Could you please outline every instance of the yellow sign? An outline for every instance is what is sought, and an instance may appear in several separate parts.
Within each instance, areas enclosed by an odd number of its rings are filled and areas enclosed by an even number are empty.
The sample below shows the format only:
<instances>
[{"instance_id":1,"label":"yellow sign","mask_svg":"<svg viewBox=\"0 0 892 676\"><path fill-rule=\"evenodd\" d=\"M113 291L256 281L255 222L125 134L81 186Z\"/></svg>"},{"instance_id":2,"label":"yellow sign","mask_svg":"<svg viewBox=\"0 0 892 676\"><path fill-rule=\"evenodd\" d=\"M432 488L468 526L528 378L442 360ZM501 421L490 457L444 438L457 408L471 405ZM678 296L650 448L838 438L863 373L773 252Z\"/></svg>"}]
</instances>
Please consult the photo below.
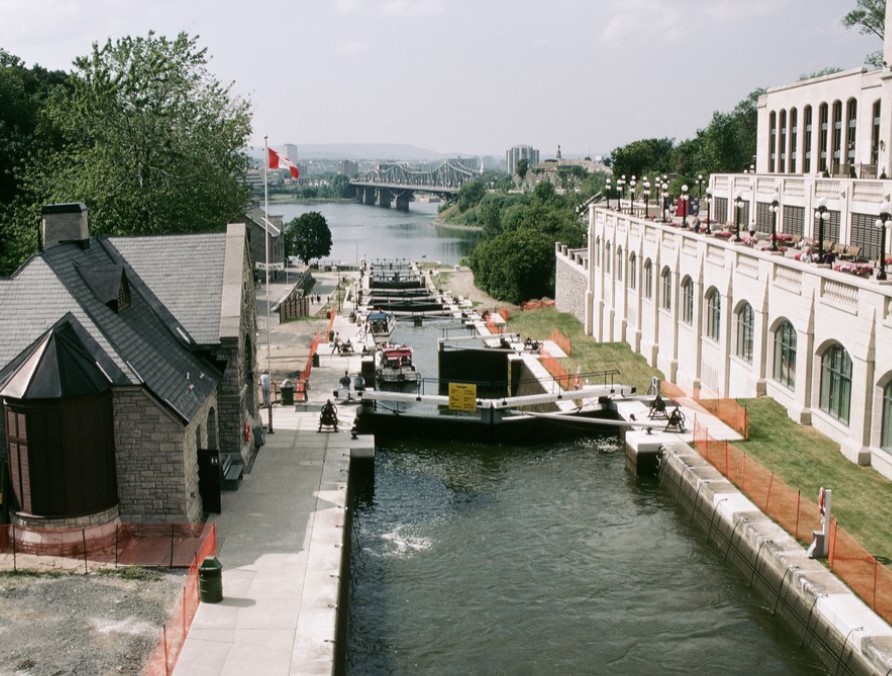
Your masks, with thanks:
<instances>
[{"instance_id":1,"label":"yellow sign","mask_svg":"<svg viewBox=\"0 0 892 676\"><path fill-rule=\"evenodd\" d=\"M459 411L474 411L477 409L476 400L476 385L472 384L449 383L448 395L449 397L449 409Z\"/></svg>"}]
</instances>

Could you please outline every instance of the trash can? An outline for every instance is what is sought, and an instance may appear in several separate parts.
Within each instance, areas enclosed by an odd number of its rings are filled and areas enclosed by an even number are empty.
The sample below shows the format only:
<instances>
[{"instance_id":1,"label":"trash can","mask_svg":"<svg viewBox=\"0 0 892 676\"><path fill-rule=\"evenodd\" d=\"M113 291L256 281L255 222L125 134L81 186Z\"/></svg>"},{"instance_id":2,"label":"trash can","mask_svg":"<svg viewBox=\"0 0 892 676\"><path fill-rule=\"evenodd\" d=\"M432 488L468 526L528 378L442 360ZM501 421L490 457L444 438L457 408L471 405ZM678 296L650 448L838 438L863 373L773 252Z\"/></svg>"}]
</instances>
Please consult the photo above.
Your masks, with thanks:
<instances>
[{"instance_id":1,"label":"trash can","mask_svg":"<svg viewBox=\"0 0 892 676\"><path fill-rule=\"evenodd\" d=\"M281 385L280 388L281 402L283 406L289 406L294 404L294 396L295 386L291 380L286 379Z\"/></svg>"},{"instance_id":2,"label":"trash can","mask_svg":"<svg viewBox=\"0 0 892 676\"><path fill-rule=\"evenodd\" d=\"M319 367L320 365L320 358L318 352L314 352L312 356L312 363L313 367Z\"/></svg>"},{"instance_id":3,"label":"trash can","mask_svg":"<svg viewBox=\"0 0 892 676\"><path fill-rule=\"evenodd\" d=\"M333 330L329 330L328 337L328 342L331 343L334 341L334 337L335 333Z\"/></svg>"},{"instance_id":4,"label":"trash can","mask_svg":"<svg viewBox=\"0 0 892 676\"><path fill-rule=\"evenodd\" d=\"M222 586L222 566L216 557L207 557L199 567L199 583L200 601L208 603L217 603L223 601Z\"/></svg>"}]
</instances>

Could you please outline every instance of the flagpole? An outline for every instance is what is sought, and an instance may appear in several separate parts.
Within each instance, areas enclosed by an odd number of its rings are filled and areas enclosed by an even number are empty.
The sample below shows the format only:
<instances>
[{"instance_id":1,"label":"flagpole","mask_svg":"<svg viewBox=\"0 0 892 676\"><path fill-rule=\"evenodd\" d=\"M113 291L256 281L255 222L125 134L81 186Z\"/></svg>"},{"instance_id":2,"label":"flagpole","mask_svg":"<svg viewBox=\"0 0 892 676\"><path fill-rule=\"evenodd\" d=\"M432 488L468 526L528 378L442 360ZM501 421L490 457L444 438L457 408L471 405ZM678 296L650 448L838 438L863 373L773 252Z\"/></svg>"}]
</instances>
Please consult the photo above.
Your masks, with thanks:
<instances>
[{"instance_id":1,"label":"flagpole","mask_svg":"<svg viewBox=\"0 0 892 676\"><path fill-rule=\"evenodd\" d=\"M269 283L269 223L268 200L268 176L269 158L268 137L264 136L264 213L263 218L264 222L265 242L265 275L266 297L266 321L267 343L267 373L271 376L271 370L270 326L271 322L270 315L270 309L271 301ZM273 426L272 397L268 409L268 434L274 434Z\"/></svg>"}]
</instances>

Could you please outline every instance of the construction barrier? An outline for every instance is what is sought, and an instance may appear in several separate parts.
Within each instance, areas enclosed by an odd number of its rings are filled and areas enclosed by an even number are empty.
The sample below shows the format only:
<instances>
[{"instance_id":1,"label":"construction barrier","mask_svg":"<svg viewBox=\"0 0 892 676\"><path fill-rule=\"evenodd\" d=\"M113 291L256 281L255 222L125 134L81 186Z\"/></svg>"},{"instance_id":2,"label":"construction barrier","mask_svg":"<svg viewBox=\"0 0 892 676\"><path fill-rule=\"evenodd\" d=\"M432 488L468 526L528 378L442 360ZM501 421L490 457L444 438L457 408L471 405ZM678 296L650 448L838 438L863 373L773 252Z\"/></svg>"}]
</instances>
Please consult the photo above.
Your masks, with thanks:
<instances>
[{"instance_id":1,"label":"construction barrier","mask_svg":"<svg viewBox=\"0 0 892 676\"><path fill-rule=\"evenodd\" d=\"M696 450L724 476L736 486L763 512L804 545L812 543L813 533L820 525L820 513L818 503L802 498L801 492L793 489L783 480L725 440L716 440L710 436L708 430L695 419L693 429L693 442ZM892 572L833 520L831 524L828 561L830 570L848 585L863 601L888 622L892 622Z\"/></svg>"},{"instance_id":2,"label":"construction barrier","mask_svg":"<svg viewBox=\"0 0 892 676\"><path fill-rule=\"evenodd\" d=\"M556 329L553 329L550 336L550 340L556 345L568 356L572 355L572 343L571 339Z\"/></svg>"},{"instance_id":3,"label":"construction barrier","mask_svg":"<svg viewBox=\"0 0 892 676\"><path fill-rule=\"evenodd\" d=\"M161 636L151 652L142 673L146 676L169 676L174 670L199 604L199 568L205 558L217 556L217 535L216 524L212 524L207 535L195 555L189 567L180 601L175 610L163 626Z\"/></svg>"},{"instance_id":4,"label":"construction barrier","mask_svg":"<svg viewBox=\"0 0 892 676\"><path fill-rule=\"evenodd\" d=\"M543 299L541 300L533 300L522 303L521 308L522 311L538 310L547 307L551 307L555 305L555 301L552 299Z\"/></svg>"},{"instance_id":5,"label":"construction barrier","mask_svg":"<svg viewBox=\"0 0 892 676\"><path fill-rule=\"evenodd\" d=\"M749 422L747 409L743 406L735 399L711 398L700 398L695 392L695 399L699 405L703 407L706 411L714 415L740 434L744 439L748 439L748 428Z\"/></svg>"},{"instance_id":6,"label":"construction barrier","mask_svg":"<svg viewBox=\"0 0 892 676\"><path fill-rule=\"evenodd\" d=\"M573 377L563 367L559 359L552 356L543 348L538 359L543 366L554 378L561 388L568 390L573 387Z\"/></svg>"}]
</instances>

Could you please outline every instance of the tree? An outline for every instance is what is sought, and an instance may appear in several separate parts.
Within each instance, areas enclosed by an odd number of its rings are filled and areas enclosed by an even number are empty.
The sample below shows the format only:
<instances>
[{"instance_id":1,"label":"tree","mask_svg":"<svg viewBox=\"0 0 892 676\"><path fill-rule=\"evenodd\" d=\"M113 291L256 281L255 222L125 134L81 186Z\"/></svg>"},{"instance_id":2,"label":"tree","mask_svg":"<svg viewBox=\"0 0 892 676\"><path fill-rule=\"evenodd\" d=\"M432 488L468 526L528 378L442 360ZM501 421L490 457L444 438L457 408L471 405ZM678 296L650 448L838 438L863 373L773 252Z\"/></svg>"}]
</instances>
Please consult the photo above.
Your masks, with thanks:
<instances>
[{"instance_id":1,"label":"tree","mask_svg":"<svg viewBox=\"0 0 892 676\"><path fill-rule=\"evenodd\" d=\"M464 183L460 188L458 194L458 201L459 211L463 212L477 205L482 199L487 192L482 182L478 180L471 180Z\"/></svg>"},{"instance_id":2,"label":"tree","mask_svg":"<svg viewBox=\"0 0 892 676\"><path fill-rule=\"evenodd\" d=\"M223 86L206 71L206 50L198 48L196 40L181 32L173 41L149 32L148 36L108 41L101 47L95 42L90 56L76 58L72 92L50 99L46 112L63 139L64 148L35 157L25 180L41 201L84 201L90 210L91 231L96 234L148 234L220 230L244 210L249 193L244 178L249 162L243 151L252 128L248 103L231 95L231 86Z\"/></svg>"},{"instance_id":3,"label":"tree","mask_svg":"<svg viewBox=\"0 0 892 676\"><path fill-rule=\"evenodd\" d=\"M306 265L312 259L320 258L330 254L332 246L332 236L326 220L319 212L314 211L305 213L289 222L285 230L285 250L286 256L297 256Z\"/></svg>"},{"instance_id":4,"label":"tree","mask_svg":"<svg viewBox=\"0 0 892 676\"><path fill-rule=\"evenodd\" d=\"M524 180L528 172L529 168L529 161L525 158L521 158L517 163L515 169L515 173L520 179L522 181Z\"/></svg>"},{"instance_id":5,"label":"tree","mask_svg":"<svg viewBox=\"0 0 892 676\"><path fill-rule=\"evenodd\" d=\"M878 37L881 41L884 40L885 10L885 0L857 0L855 9L850 11L842 18L842 24L847 28L858 27L859 33ZM866 57L865 62L876 67L881 67L883 63L883 55L881 50L870 54Z\"/></svg>"},{"instance_id":6,"label":"tree","mask_svg":"<svg viewBox=\"0 0 892 676\"><path fill-rule=\"evenodd\" d=\"M554 268L555 264L554 241L548 235L525 228L504 233L494 238L483 241L472 251L469 262L477 285L493 297L513 303L519 303L527 299L554 295Z\"/></svg>"}]
</instances>

